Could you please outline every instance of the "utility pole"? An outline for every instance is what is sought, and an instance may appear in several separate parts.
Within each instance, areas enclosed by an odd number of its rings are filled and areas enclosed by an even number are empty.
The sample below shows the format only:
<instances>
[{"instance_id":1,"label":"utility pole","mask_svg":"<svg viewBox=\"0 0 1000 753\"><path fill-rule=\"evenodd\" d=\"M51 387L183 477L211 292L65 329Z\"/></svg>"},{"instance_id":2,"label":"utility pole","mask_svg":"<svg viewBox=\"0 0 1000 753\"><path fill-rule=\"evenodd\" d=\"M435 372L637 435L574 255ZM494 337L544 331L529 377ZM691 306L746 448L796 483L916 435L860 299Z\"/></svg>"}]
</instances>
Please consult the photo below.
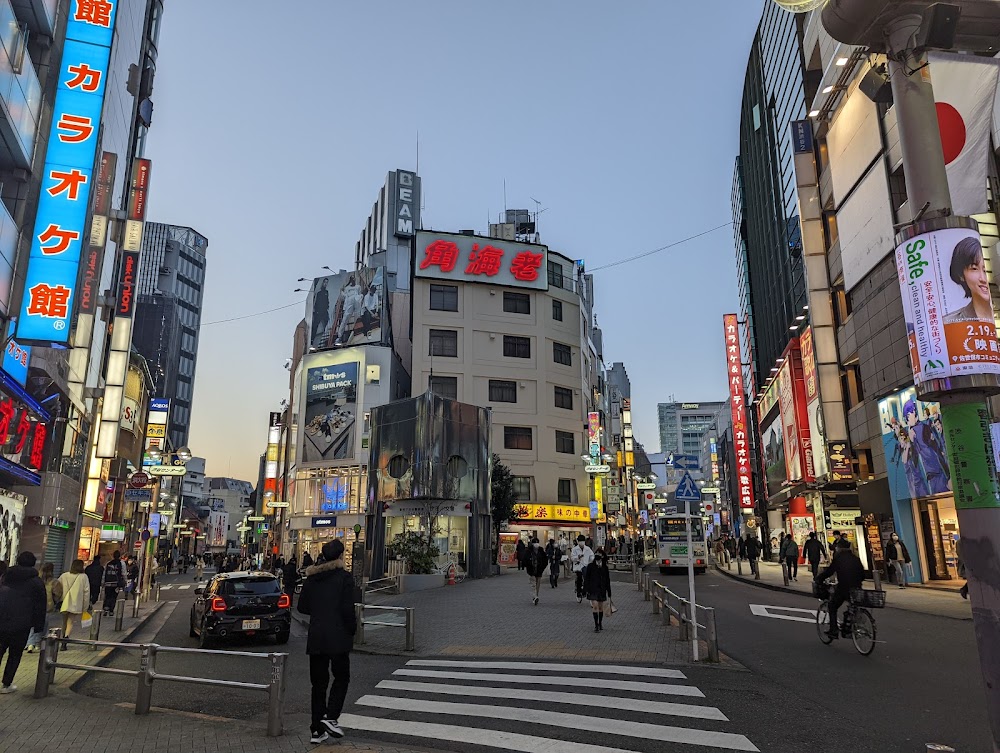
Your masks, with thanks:
<instances>
[{"instance_id":1,"label":"utility pole","mask_svg":"<svg viewBox=\"0 0 1000 753\"><path fill-rule=\"evenodd\" d=\"M979 361L965 373L952 373L948 348L940 355L930 346L929 321L941 323L939 273L939 246L946 248L945 238L962 234L978 239L978 226L972 218L954 216L924 38L942 17L935 10L954 14L932 31L942 32L937 39L948 39L949 31L958 44L943 43L942 47L962 47L963 34L984 34L984 19L960 19L961 6L935 8L931 0L902 4L875 3L870 0L830 0L822 10L823 25L836 40L886 52L904 168L908 204L913 219L896 234L896 263L912 347L915 386L921 400L939 400L960 530L962 559L967 571L969 592L995 753L1000 753L1000 567L1000 505L986 399L1000 391L1000 379ZM977 335L985 342L996 342L995 322L976 319Z\"/></svg>"}]
</instances>

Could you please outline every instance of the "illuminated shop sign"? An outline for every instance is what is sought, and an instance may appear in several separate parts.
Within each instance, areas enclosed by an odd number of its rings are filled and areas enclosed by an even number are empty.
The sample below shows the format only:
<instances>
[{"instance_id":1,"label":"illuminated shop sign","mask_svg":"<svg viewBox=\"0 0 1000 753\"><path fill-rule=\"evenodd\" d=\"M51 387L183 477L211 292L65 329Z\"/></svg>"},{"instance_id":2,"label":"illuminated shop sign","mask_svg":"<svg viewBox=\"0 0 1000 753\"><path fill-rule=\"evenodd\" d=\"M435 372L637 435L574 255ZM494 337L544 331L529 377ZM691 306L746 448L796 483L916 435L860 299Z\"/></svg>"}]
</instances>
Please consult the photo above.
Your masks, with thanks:
<instances>
[{"instance_id":1,"label":"illuminated shop sign","mask_svg":"<svg viewBox=\"0 0 1000 753\"><path fill-rule=\"evenodd\" d=\"M42 186L32 238L23 298L17 328L18 340L64 344L68 342L82 249L89 238L85 234L113 32L117 0L71 0L69 15L45 164L42 175Z\"/></svg>"},{"instance_id":2,"label":"illuminated shop sign","mask_svg":"<svg viewBox=\"0 0 1000 753\"><path fill-rule=\"evenodd\" d=\"M416 238L415 276L456 281L488 283L498 285L548 290L547 250L545 246L458 234L418 232Z\"/></svg>"},{"instance_id":3,"label":"illuminated shop sign","mask_svg":"<svg viewBox=\"0 0 1000 753\"><path fill-rule=\"evenodd\" d=\"M41 406L5 374L0 374L0 470L34 485L39 485L45 461L45 449L50 416Z\"/></svg>"},{"instance_id":4,"label":"illuminated shop sign","mask_svg":"<svg viewBox=\"0 0 1000 753\"><path fill-rule=\"evenodd\" d=\"M727 362L727 376L729 381L734 451L735 458L737 495L741 509L754 509L750 432L750 428L748 424L742 376L742 364L739 340L739 327L737 314L726 314L724 318L724 327Z\"/></svg>"}]
</instances>

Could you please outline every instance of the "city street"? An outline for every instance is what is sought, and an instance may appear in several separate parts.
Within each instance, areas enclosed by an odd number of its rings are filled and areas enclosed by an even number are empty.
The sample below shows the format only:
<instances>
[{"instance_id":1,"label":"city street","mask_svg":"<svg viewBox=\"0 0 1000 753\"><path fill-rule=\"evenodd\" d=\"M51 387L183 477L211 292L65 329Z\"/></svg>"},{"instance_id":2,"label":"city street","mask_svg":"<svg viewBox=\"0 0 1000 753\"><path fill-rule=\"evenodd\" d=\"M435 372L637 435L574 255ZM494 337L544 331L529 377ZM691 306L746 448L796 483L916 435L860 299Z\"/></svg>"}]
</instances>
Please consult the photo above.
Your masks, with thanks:
<instances>
[{"instance_id":1,"label":"city street","mask_svg":"<svg viewBox=\"0 0 1000 753\"><path fill-rule=\"evenodd\" d=\"M415 605L422 625L416 656L353 654L351 688L342 722L350 739L452 751L487 750L487 746L536 751L547 739L563 741L550 751L579 750L582 743L606 746L601 750L661 751L755 750L781 752L804 747L810 750L923 751L925 742L946 743L962 751L984 750L988 743L987 724L970 622L889 609L877 611L880 643L872 657L861 657L847 640L823 647L808 612L816 606L813 599L754 587L713 572L697 578L699 602L717 608L721 650L732 659L719 666L613 660L624 652L600 653L607 642L643 640L647 630L674 635L677 629L663 627L631 583L615 580L615 601L620 609L601 635L585 630L587 606L577 604L565 580L558 591L545 590L538 608L530 605L524 573L511 572L496 578L389 600ZM267 713L264 694L166 683L154 686L153 707L241 720L262 728ZM260 682L267 667L245 660L160 656L157 671ZM302 626L296 625L286 650L291 654L286 699L286 726L308 725L309 687ZM195 647L187 631L194 580L177 576L162 578L161 599L176 599L177 604L156 632L157 643ZM132 700L135 680L95 675L77 688L84 695L111 700ZM507 625L496 624L496 613L503 613L531 654L507 646ZM559 639L569 634L584 652L601 659L569 659ZM459 656L450 646L489 645L492 632L497 650ZM425 631L444 632L448 623L462 619L462 630L441 644ZM686 593L686 578L681 575L654 576L677 593ZM231 648L264 652L277 649L269 643L245 643ZM114 666L135 667L135 654L113 658ZM767 607L782 617L758 616L750 606ZM499 732L531 739L497 737Z\"/></svg>"}]
</instances>

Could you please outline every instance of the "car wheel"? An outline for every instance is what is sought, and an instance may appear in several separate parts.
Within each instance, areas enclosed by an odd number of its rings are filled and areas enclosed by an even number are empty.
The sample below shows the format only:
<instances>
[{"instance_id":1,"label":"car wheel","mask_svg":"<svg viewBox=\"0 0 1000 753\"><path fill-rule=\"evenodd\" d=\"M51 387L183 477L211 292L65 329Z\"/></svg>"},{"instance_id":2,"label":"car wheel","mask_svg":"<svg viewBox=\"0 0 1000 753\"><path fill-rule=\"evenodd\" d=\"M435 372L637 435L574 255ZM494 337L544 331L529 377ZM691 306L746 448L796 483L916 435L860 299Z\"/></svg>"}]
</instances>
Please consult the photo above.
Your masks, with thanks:
<instances>
[{"instance_id":1,"label":"car wheel","mask_svg":"<svg viewBox=\"0 0 1000 753\"><path fill-rule=\"evenodd\" d=\"M661 566L659 569L660 574L666 575L669 571L669 569Z\"/></svg>"},{"instance_id":2,"label":"car wheel","mask_svg":"<svg viewBox=\"0 0 1000 753\"><path fill-rule=\"evenodd\" d=\"M287 644L289 640L290 636L290 630L277 633L275 636L275 643L280 645L281 644Z\"/></svg>"},{"instance_id":3,"label":"car wheel","mask_svg":"<svg viewBox=\"0 0 1000 753\"><path fill-rule=\"evenodd\" d=\"M199 648L204 649L210 648L210 639L203 625L202 624L200 633L198 637L199 639Z\"/></svg>"},{"instance_id":4,"label":"car wheel","mask_svg":"<svg viewBox=\"0 0 1000 753\"><path fill-rule=\"evenodd\" d=\"M189 636L193 638L199 636L195 630L194 623L194 612L192 608L192 612L189 621Z\"/></svg>"}]
</instances>

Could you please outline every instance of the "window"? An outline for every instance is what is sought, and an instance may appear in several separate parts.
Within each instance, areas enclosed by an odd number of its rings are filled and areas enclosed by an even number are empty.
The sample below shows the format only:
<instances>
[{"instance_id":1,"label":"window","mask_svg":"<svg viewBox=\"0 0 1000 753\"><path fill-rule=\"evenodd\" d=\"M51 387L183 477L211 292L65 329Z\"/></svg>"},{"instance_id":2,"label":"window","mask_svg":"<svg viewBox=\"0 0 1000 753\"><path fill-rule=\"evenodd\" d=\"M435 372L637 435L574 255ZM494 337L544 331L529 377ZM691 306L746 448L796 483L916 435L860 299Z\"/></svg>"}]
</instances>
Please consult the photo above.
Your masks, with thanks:
<instances>
[{"instance_id":1,"label":"window","mask_svg":"<svg viewBox=\"0 0 1000 753\"><path fill-rule=\"evenodd\" d=\"M532 450L532 429L529 427L518 427L506 426L504 429L504 445L505 449Z\"/></svg>"},{"instance_id":2,"label":"window","mask_svg":"<svg viewBox=\"0 0 1000 753\"><path fill-rule=\"evenodd\" d=\"M552 300L552 316L553 320L562 321L563 319L563 306L562 302L557 300Z\"/></svg>"},{"instance_id":3,"label":"window","mask_svg":"<svg viewBox=\"0 0 1000 753\"><path fill-rule=\"evenodd\" d=\"M531 477L515 476L512 477L513 487L513 492L518 501L524 502L531 499Z\"/></svg>"},{"instance_id":4,"label":"window","mask_svg":"<svg viewBox=\"0 0 1000 753\"><path fill-rule=\"evenodd\" d=\"M558 479L557 486L557 502L561 504L568 504L572 503L572 495L573 479Z\"/></svg>"},{"instance_id":5,"label":"window","mask_svg":"<svg viewBox=\"0 0 1000 753\"><path fill-rule=\"evenodd\" d=\"M457 331L451 330L445 330L431 329L429 332L429 355L434 356L457 357Z\"/></svg>"},{"instance_id":6,"label":"window","mask_svg":"<svg viewBox=\"0 0 1000 753\"><path fill-rule=\"evenodd\" d=\"M560 453L575 454L575 445L573 433L556 430L555 432L556 442L556 451Z\"/></svg>"},{"instance_id":7,"label":"window","mask_svg":"<svg viewBox=\"0 0 1000 753\"><path fill-rule=\"evenodd\" d=\"M561 288L564 288L564 282L563 269L559 262L550 259L547 264L548 281L549 285Z\"/></svg>"},{"instance_id":8,"label":"window","mask_svg":"<svg viewBox=\"0 0 1000 753\"><path fill-rule=\"evenodd\" d=\"M503 292L503 312L522 314L530 314L530 295L523 293Z\"/></svg>"},{"instance_id":9,"label":"window","mask_svg":"<svg viewBox=\"0 0 1000 753\"><path fill-rule=\"evenodd\" d=\"M572 366L572 352L570 346L560 343L553 343L553 360L556 363Z\"/></svg>"},{"instance_id":10,"label":"window","mask_svg":"<svg viewBox=\"0 0 1000 753\"><path fill-rule=\"evenodd\" d=\"M526 358L531 358L531 345L530 338L517 336L505 335L503 341L503 354L505 357Z\"/></svg>"},{"instance_id":11,"label":"window","mask_svg":"<svg viewBox=\"0 0 1000 753\"><path fill-rule=\"evenodd\" d=\"M573 393L571 389L558 386L554 386L554 407L568 409L572 410L573 406Z\"/></svg>"},{"instance_id":12,"label":"window","mask_svg":"<svg viewBox=\"0 0 1000 753\"><path fill-rule=\"evenodd\" d=\"M517 387L516 382L504 380L489 380L489 400L492 402L500 402L517 403Z\"/></svg>"},{"instance_id":13,"label":"window","mask_svg":"<svg viewBox=\"0 0 1000 753\"><path fill-rule=\"evenodd\" d=\"M441 376L430 376L428 383L428 387L429 391L439 396L452 399L457 401L457 377Z\"/></svg>"},{"instance_id":14,"label":"window","mask_svg":"<svg viewBox=\"0 0 1000 753\"><path fill-rule=\"evenodd\" d=\"M457 286L448 285L430 284L430 310L449 311L458 312L458 290Z\"/></svg>"}]
</instances>

